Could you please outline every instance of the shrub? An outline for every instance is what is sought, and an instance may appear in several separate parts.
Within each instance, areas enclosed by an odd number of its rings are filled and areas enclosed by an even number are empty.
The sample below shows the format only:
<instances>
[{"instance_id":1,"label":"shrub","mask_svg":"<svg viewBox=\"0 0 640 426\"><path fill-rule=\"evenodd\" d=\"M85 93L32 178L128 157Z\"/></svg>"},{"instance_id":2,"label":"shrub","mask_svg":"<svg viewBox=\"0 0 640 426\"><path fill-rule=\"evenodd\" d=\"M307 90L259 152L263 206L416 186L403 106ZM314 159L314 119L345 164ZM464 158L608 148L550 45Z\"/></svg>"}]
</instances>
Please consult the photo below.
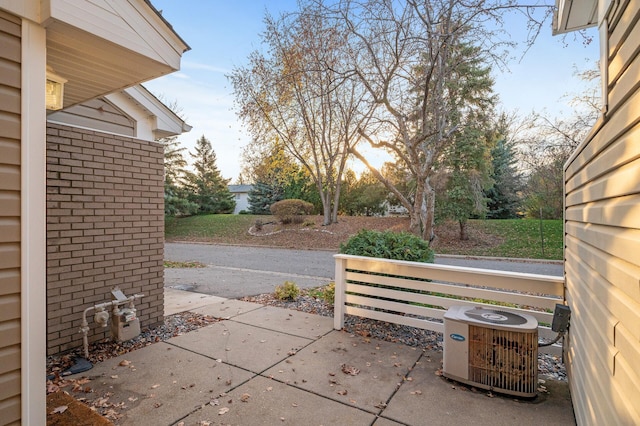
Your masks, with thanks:
<instances>
[{"instance_id":1,"label":"shrub","mask_svg":"<svg viewBox=\"0 0 640 426\"><path fill-rule=\"evenodd\" d=\"M297 199L285 199L277 202L271 205L270 208L271 213L279 219L283 224L294 223L302 223L305 215L310 214L313 209L313 205L305 201Z\"/></svg>"},{"instance_id":2,"label":"shrub","mask_svg":"<svg viewBox=\"0 0 640 426\"><path fill-rule=\"evenodd\" d=\"M299 296L300 290L298 286L294 282L290 281L285 281L282 285L276 286L275 291L275 297L279 300L294 300Z\"/></svg>"},{"instance_id":3,"label":"shrub","mask_svg":"<svg viewBox=\"0 0 640 426\"><path fill-rule=\"evenodd\" d=\"M263 227L263 221L260 219L256 219L254 226L255 231L262 231Z\"/></svg>"},{"instance_id":4,"label":"shrub","mask_svg":"<svg viewBox=\"0 0 640 426\"><path fill-rule=\"evenodd\" d=\"M400 260L430 263L434 262L434 252L429 247L428 243L415 235L405 232L400 233L388 231L381 232L370 230L363 230L350 238L347 242L340 245L340 253L345 254Z\"/></svg>"},{"instance_id":5,"label":"shrub","mask_svg":"<svg viewBox=\"0 0 640 426\"><path fill-rule=\"evenodd\" d=\"M323 288L322 295L322 299L328 304L333 305L335 300L335 282L332 282Z\"/></svg>"}]
</instances>

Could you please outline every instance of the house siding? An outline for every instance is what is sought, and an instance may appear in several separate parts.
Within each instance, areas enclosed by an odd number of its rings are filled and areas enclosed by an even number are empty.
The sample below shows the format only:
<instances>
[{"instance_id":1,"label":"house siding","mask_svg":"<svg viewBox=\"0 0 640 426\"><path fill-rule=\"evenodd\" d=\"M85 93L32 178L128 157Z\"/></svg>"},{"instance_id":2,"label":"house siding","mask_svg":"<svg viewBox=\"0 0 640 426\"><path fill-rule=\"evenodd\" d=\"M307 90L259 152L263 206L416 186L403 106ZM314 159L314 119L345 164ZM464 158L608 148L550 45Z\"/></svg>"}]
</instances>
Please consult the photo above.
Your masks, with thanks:
<instances>
[{"instance_id":1,"label":"house siding","mask_svg":"<svg viewBox=\"0 0 640 426\"><path fill-rule=\"evenodd\" d=\"M566 357L577 424L640 424L640 295L640 176L640 23L640 1L620 2L607 18L608 27L606 56L602 60L606 61L607 112L565 167L565 263L567 300L573 312Z\"/></svg>"},{"instance_id":2,"label":"house siding","mask_svg":"<svg viewBox=\"0 0 640 426\"><path fill-rule=\"evenodd\" d=\"M50 123L47 127L47 350L49 355L82 346L82 336L79 332L83 309L112 299L110 290L117 285L128 295L143 292L144 296L135 303L142 326L153 326L162 322L164 313L163 284L164 207L163 192L163 148L161 144ZM108 337L108 330L96 326L90 314L89 323L90 329L89 340L93 341Z\"/></svg>"},{"instance_id":3,"label":"house siding","mask_svg":"<svg viewBox=\"0 0 640 426\"><path fill-rule=\"evenodd\" d=\"M15 17L0 11L0 100L0 420L1 424L19 424L21 417L21 276L20 270L21 254L20 250L21 238L21 153L21 20Z\"/></svg>"},{"instance_id":4,"label":"house siding","mask_svg":"<svg viewBox=\"0 0 640 426\"><path fill-rule=\"evenodd\" d=\"M102 98L85 101L81 104L53 113L48 116L48 121L110 133L134 137L136 134L136 124L134 120L106 99Z\"/></svg>"}]
</instances>

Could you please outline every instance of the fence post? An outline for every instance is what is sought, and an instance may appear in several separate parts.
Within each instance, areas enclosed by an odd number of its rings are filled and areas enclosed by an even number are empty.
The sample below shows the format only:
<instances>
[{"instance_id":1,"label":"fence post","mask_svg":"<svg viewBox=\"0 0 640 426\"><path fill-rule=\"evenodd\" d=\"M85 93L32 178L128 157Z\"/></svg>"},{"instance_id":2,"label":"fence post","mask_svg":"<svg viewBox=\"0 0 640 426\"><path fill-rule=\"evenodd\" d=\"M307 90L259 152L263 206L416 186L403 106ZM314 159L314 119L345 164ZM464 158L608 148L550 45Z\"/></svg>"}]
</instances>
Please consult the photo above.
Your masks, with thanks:
<instances>
[{"instance_id":1,"label":"fence post","mask_svg":"<svg viewBox=\"0 0 640 426\"><path fill-rule=\"evenodd\" d=\"M345 292L346 286L345 275L346 259L340 258L339 255L334 255L335 261L335 285L334 308L334 329L341 330L344 324L345 300Z\"/></svg>"}]
</instances>

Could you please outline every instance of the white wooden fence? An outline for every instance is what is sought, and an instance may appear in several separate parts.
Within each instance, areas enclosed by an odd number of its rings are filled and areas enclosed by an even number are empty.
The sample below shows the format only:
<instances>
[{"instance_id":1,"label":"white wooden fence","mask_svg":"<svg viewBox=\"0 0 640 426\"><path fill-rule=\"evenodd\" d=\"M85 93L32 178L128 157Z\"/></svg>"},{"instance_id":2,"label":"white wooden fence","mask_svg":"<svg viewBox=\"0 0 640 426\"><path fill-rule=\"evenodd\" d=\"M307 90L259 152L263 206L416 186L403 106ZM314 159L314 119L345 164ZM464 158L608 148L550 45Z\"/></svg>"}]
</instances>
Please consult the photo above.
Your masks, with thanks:
<instances>
[{"instance_id":1,"label":"white wooden fence","mask_svg":"<svg viewBox=\"0 0 640 426\"><path fill-rule=\"evenodd\" d=\"M344 315L348 314L435 331L443 332L443 315L451 305L469 305L529 314L539 321L539 338L550 339L556 336L550 328L556 303L564 303L564 281L562 277L423 263L338 254L334 256L336 261L335 282L334 329L343 329ZM561 353L561 345L540 348L541 352L557 354ZM503 302L502 306L496 306L497 302Z\"/></svg>"}]
</instances>

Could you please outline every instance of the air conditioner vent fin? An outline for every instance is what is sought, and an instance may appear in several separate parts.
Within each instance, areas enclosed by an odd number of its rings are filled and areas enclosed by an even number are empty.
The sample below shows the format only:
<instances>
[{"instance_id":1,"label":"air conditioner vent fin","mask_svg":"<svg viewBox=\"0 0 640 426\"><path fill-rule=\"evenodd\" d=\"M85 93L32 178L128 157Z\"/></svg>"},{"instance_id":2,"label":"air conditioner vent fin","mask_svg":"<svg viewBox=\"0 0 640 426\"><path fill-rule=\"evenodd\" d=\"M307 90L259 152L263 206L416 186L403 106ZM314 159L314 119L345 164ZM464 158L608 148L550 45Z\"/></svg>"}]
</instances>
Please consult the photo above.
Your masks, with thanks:
<instances>
[{"instance_id":1,"label":"air conditioner vent fin","mask_svg":"<svg viewBox=\"0 0 640 426\"><path fill-rule=\"evenodd\" d=\"M537 332L531 333L526 333L481 327L469 324L469 380L481 384L489 388L499 389L520 394L535 394L537 387Z\"/></svg>"}]
</instances>

